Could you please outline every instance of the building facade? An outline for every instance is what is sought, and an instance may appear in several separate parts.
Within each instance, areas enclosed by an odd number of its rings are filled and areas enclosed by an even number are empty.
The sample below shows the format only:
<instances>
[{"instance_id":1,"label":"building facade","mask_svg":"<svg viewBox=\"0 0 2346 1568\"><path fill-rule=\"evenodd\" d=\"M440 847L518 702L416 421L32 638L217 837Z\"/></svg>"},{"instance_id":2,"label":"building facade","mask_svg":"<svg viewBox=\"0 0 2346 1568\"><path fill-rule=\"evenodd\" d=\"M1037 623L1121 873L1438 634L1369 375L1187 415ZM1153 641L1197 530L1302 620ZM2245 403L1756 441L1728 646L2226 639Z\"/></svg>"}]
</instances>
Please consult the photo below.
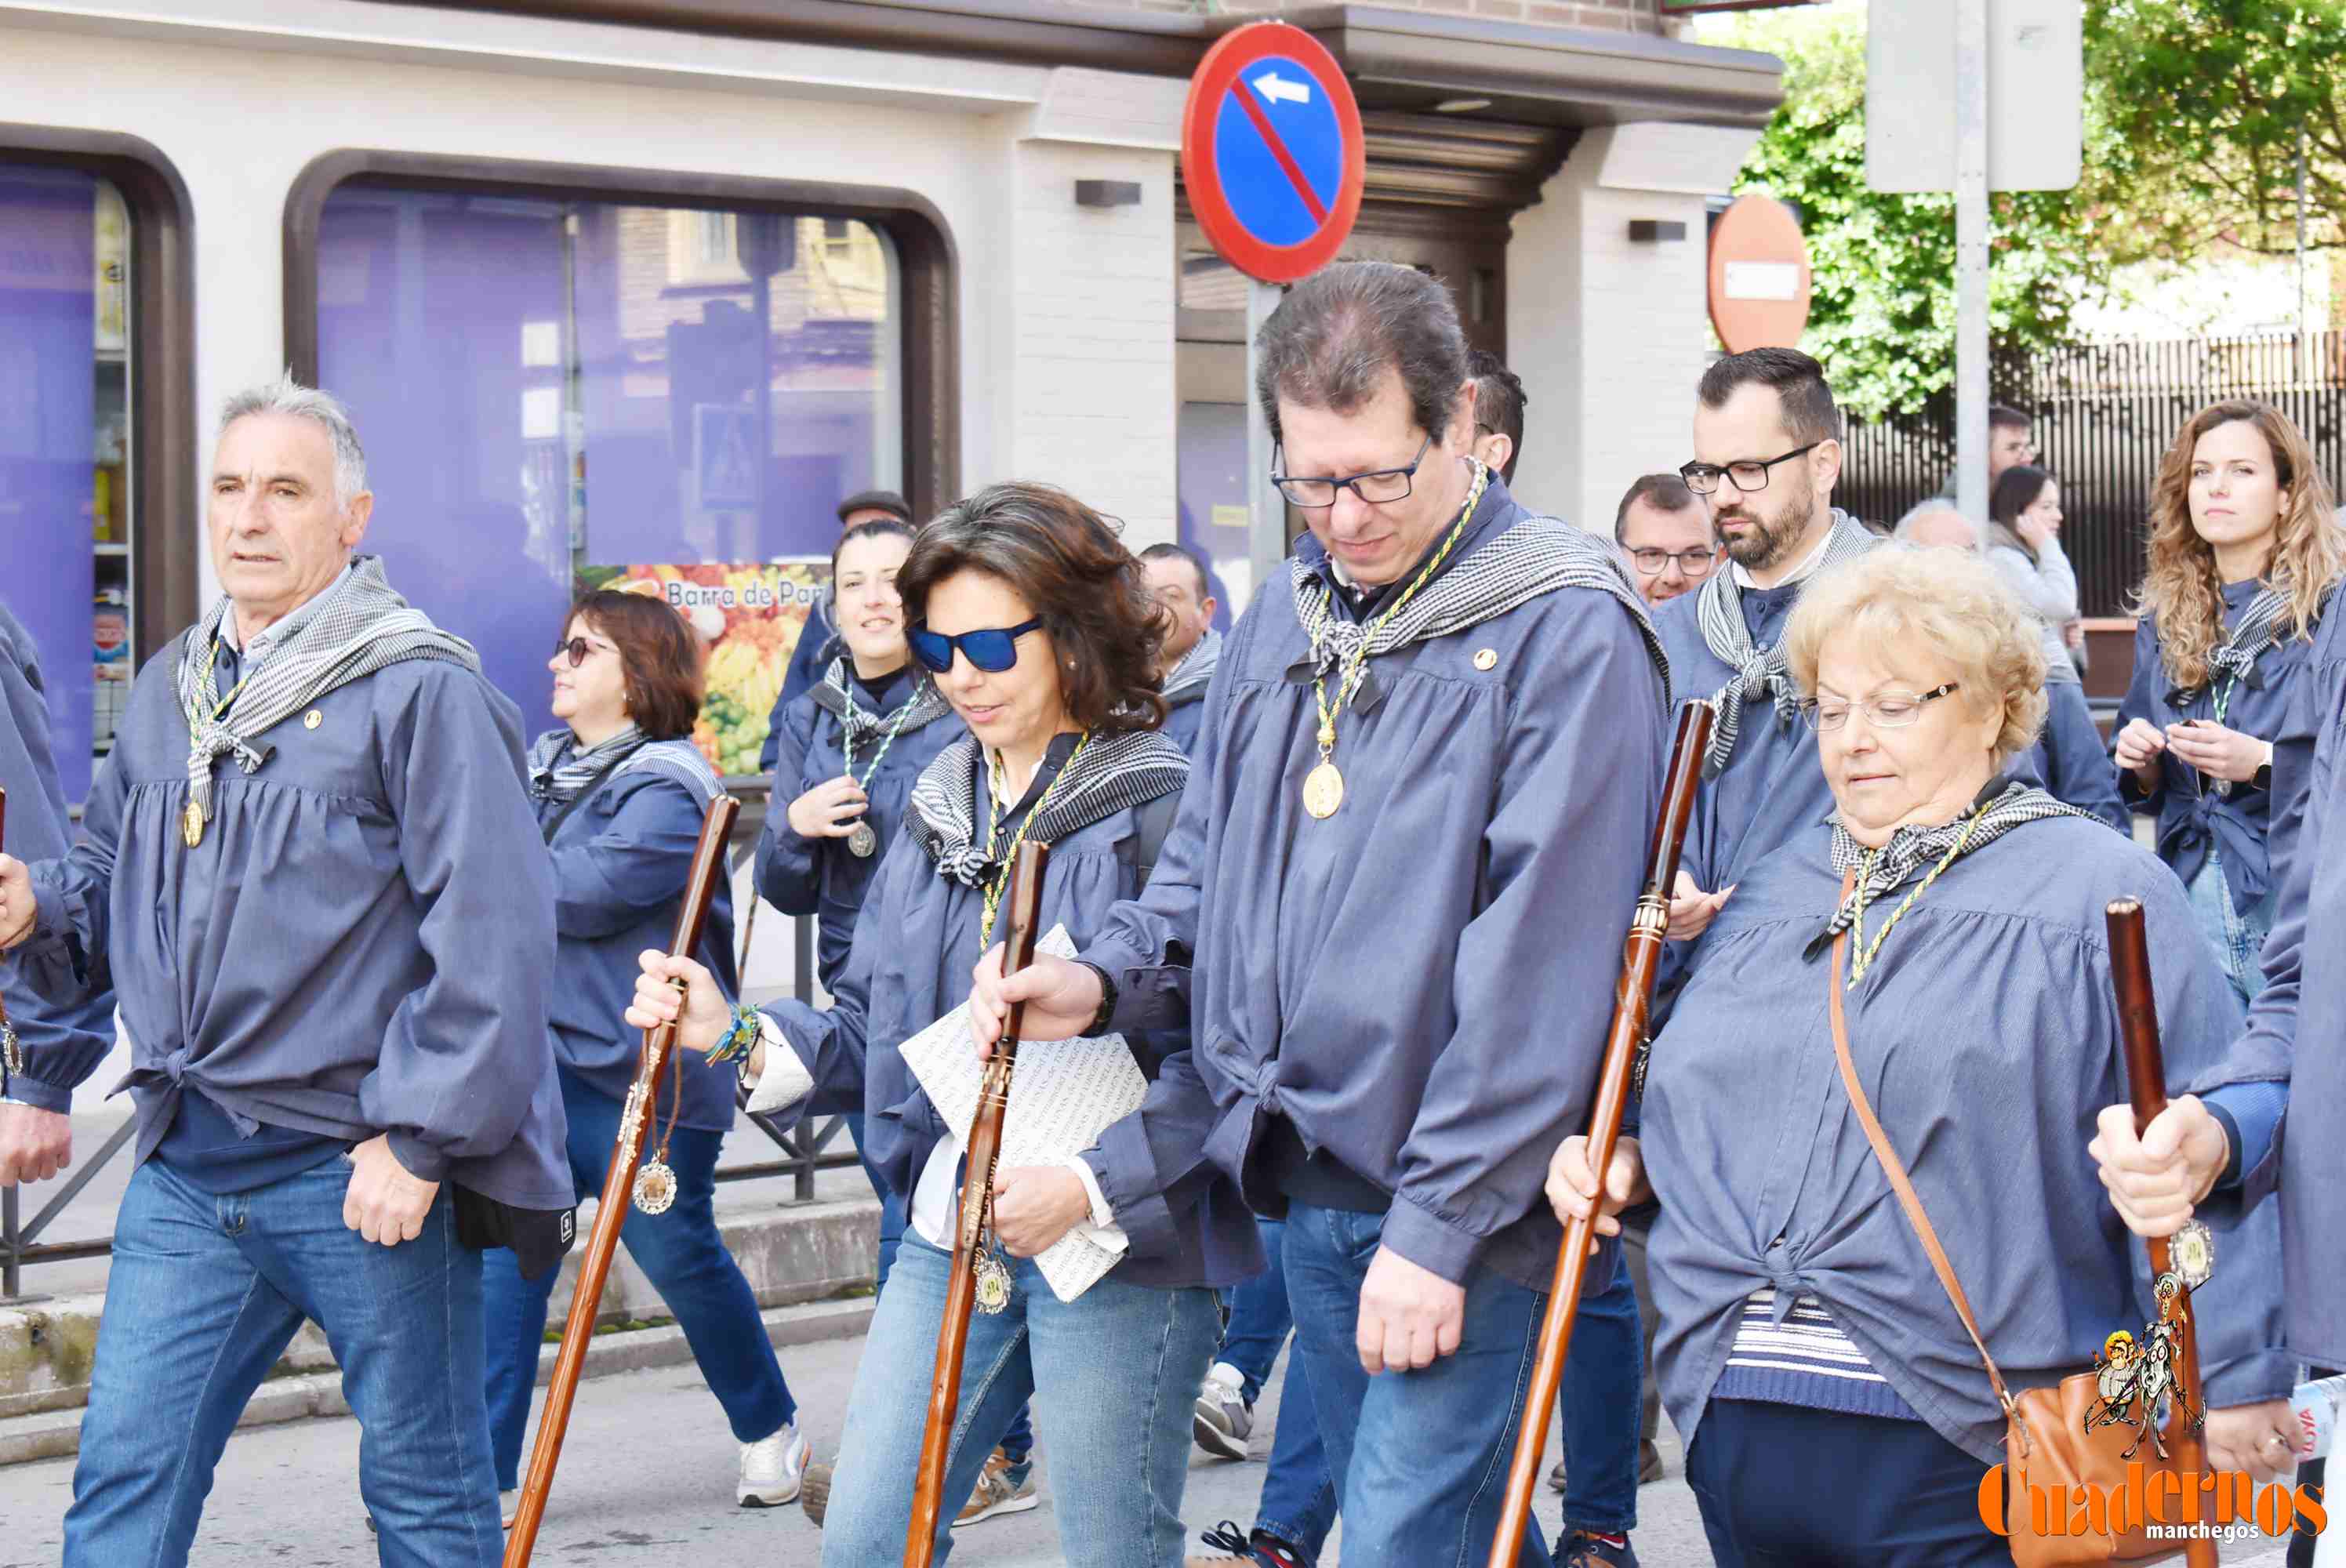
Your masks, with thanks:
<instances>
[{"instance_id":1,"label":"building facade","mask_svg":"<svg viewBox=\"0 0 2346 1568\"><path fill-rule=\"evenodd\" d=\"M1250 8L1154 0L1079 6L995 0L507 0L495 6L376 0L180 0L170 14L81 0L0 1L0 592L41 640L74 797L106 748L116 687L192 617L214 589L202 538L201 478L221 397L287 367L345 397L369 445L377 510L368 541L411 597L475 644L534 725L547 723L543 659L582 567L821 557L842 494L899 487L923 513L998 478L1049 479L1124 521L1132 545L1184 536L1212 553L1232 599L1245 597L1244 285L1203 243L1182 195L1178 125L1188 71ZM1350 253L1420 264L1450 282L1474 341L1506 355L1528 384L1532 424L1517 487L1535 504L1597 527L1631 476L1682 461L1689 392L1705 357L1704 198L1723 189L1780 94L1778 61L1668 37L1651 0L1426 0L1422 5L1278 7L1337 55L1362 103L1369 189ZM1087 206L1077 184L1137 186L1138 200Z\"/></svg>"}]
</instances>

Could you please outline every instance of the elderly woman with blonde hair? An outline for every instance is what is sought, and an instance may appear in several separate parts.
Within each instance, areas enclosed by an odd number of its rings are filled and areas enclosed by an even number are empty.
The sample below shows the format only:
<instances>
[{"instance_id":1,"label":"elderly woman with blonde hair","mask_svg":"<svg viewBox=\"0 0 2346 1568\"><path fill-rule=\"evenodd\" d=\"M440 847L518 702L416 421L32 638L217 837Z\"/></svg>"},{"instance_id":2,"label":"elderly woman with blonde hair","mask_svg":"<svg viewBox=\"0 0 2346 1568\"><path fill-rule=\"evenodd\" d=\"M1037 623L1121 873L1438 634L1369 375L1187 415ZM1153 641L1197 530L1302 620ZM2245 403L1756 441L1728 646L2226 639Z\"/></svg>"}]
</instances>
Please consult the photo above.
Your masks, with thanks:
<instances>
[{"instance_id":1,"label":"elderly woman with blonde hair","mask_svg":"<svg viewBox=\"0 0 2346 1568\"><path fill-rule=\"evenodd\" d=\"M2144 902L2170 1065L2180 1080L2211 1059L2228 1037L2230 1001L2180 887L2153 856L2006 770L2035 741L2045 713L2042 627L1985 561L1892 545L1836 568L1810 585L1786 631L1786 649L1836 809L1755 866L1695 947L1670 1018L1652 1044L1637 1139L1624 1139L1599 1193L1581 1137L1556 1150L1547 1190L1563 1217L1600 1208L1605 1235L1626 1203L1658 1199L1648 1258L1661 1319L1654 1356L1667 1410L1689 1443L1688 1471L1719 1563L1974 1564L2010 1561L1976 1504L1984 1470L2001 1461L2004 1423L1982 1349L2015 1390L2088 1369L2108 1334L2153 1315L2146 1262L2105 1202L2085 1147L2099 1108L2126 1096L2103 911L2116 897ZM2201 1309L2201 1351L2212 1405L2265 1399L2290 1386L2267 1268L2239 1253L2278 1248L2267 1234L2239 1245ZM1904 1168L1980 1326L1976 1347L1869 1140L1862 1104ZM2248 1442L2220 1410L2208 1421L2210 1445L2228 1461Z\"/></svg>"}]
</instances>

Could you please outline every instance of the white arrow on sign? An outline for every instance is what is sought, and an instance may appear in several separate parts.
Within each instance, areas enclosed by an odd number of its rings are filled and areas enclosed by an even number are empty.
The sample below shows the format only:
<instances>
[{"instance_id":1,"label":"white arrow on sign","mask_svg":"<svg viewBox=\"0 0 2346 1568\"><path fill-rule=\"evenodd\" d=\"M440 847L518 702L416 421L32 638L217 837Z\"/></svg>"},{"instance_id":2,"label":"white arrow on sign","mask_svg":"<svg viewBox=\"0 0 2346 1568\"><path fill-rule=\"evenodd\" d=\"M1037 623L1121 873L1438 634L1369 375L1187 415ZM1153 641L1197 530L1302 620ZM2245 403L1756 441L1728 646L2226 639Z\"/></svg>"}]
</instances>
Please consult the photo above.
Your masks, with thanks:
<instances>
[{"instance_id":1,"label":"white arrow on sign","mask_svg":"<svg viewBox=\"0 0 2346 1568\"><path fill-rule=\"evenodd\" d=\"M1273 69L1253 78L1251 83L1266 99L1275 103L1283 100L1307 105L1311 99L1311 90L1308 82L1290 81L1279 76Z\"/></svg>"}]
</instances>

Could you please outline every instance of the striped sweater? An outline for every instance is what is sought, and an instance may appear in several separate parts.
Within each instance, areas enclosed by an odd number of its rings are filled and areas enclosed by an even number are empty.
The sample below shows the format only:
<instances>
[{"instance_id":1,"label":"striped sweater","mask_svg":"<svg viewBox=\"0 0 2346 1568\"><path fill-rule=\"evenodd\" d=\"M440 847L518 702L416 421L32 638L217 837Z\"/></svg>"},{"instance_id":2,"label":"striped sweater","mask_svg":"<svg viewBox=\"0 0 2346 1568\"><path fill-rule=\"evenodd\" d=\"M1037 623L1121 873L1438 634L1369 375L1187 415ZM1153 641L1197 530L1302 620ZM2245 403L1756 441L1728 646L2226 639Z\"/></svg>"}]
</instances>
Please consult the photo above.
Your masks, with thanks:
<instances>
[{"instance_id":1,"label":"striped sweater","mask_svg":"<svg viewBox=\"0 0 2346 1568\"><path fill-rule=\"evenodd\" d=\"M1802 1294L1780 1310L1775 1289L1762 1287L1746 1300L1725 1369L1712 1390L1711 1397L1782 1403L1841 1413L1912 1420L1922 1419L1870 1363L1864 1352L1836 1324L1818 1298Z\"/></svg>"}]
</instances>

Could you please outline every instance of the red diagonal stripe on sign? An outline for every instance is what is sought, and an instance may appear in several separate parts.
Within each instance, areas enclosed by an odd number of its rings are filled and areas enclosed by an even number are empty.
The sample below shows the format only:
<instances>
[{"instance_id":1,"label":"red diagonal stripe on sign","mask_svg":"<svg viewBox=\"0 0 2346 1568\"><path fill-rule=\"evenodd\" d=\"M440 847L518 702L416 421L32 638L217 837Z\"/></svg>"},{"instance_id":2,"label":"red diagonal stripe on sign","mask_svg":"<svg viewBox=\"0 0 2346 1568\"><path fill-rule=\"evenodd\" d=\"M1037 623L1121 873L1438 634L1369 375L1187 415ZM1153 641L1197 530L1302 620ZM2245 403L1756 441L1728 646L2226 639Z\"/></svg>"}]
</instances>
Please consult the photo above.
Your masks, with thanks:
<instances>
[{"instance_id":1,"label":"red diagonal stripe on sign","mask_svg":"<svg viewBox=\"0 0 2346 1568\"><path fill-rule=\"evenodd\" d=\"M1328 218L1327 209L1313 189L1298 163L1276 131L1269 117L1249 90L1247 82L1241 76L1232 84L1230 90L1241 105L1277 163L1289 178L1316 223L1324 224Z\"/></svg>"}]
</instances>

